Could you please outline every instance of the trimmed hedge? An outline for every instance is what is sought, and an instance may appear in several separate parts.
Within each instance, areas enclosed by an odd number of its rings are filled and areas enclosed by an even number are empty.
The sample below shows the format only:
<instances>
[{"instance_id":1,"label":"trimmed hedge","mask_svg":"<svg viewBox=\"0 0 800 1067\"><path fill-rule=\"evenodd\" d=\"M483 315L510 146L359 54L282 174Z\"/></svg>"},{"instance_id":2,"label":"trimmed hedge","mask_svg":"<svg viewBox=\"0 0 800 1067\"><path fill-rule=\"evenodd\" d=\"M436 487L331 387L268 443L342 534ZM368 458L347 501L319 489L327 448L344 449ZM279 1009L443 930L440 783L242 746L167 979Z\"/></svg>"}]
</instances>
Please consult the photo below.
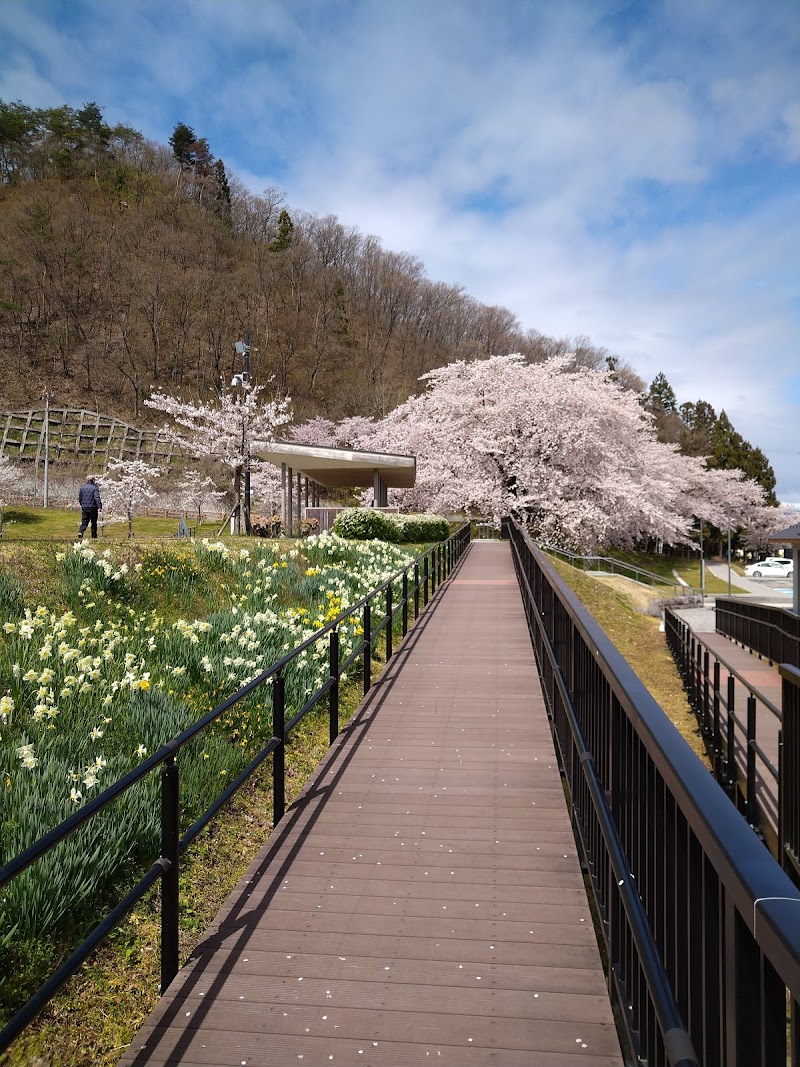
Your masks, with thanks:
<instances>
[{"instance_id":1,"label":"trimmed hedge","mask_svg":"<svg viewBox=\"0 0 800 1067\"><path fill-rule=\"evenodd\" d=\"M444 541L449 535L449 522L442 517L430 515L404 515L382 512L372 508L350 508L338 514L333 525L333 532L344 538L362 540L376 539L392 543L416 543Z\"/></svg>"}]
</instances>

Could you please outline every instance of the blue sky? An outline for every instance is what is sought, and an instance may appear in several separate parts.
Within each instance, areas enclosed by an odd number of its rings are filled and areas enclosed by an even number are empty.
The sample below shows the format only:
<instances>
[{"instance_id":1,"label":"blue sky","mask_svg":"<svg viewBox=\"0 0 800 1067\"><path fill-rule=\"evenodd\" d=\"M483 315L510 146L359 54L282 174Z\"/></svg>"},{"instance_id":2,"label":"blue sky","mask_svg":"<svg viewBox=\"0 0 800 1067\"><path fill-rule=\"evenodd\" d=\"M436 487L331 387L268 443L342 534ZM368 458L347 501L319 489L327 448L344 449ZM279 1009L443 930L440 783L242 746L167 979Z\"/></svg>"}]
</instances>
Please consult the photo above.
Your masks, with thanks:
<instances>
[{"instance_id":1,"label":"blue sky","mask_svg":"<svg viewBox=\"0 0 800 1067\"><path fill-rule=\"evenodd\" d=\"M385 247L418 255L431 278L463 285L476 299L509 307L524 325L557 336L585 335L629 361L647 382L663 370L682 402L702 398L727 411L738 430L766 452L776 471L781 500L800 502L800 3L796 0L0 0L0 97L38 106L98 102L110 123L122 122L165 144L178 121L191 125L232 173L256 193L278 186L291 207L326 216L380 237Z\"/></svg>"}]
</instances>

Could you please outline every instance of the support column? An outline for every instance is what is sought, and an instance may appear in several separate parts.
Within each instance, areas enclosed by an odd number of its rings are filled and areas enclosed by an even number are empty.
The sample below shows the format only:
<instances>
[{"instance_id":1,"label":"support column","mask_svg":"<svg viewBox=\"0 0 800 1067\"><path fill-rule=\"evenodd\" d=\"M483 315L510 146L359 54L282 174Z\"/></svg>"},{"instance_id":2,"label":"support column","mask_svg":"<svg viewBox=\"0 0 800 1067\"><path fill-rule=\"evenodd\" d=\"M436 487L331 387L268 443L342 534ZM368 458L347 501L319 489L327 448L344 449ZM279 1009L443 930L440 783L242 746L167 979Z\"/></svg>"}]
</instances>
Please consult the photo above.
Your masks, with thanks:
<instances>
[{"instance_id":1,"label":"support column","mask_svg":"<svg viewBox=\"0 0 800 1067\"><path fill-rule=\"evenodd\" d=\"M300 526L302 519L302 496L301 492L302 488L302 479L300 474L297 474L296 479L296 514L297 536L300 536Z\"/></svg>"},{"instance_id":2,"label":"support column","mask_svg":"<svg viewBox=\"0 0 800 1067\"><path fill-rule=\"evenodd\" d=\"M287 500L286 490L287 472L287 467L285 462L281 464L281 506L280 510L282 531L287 530L287 510L286 506Z\"/></svg>"},{"instance_id":3,"label":"support column","mask_svg":"<svg viewBox=\"0 0 800 1067\"><path fill-rule=\"evenodd\" d=\"M293 500L293 471L291 467L287 465L287 523L286 532L288 537L292 537L294 525Z\"/></svg>"},{"instance_id":4,"label":"support column","mask_svg":"<svg viewBox=\"0 0 800 1067\"><path fill-rule=\"evenodd\" d=\"M388 504L388 495L386 485L379 471L374 469L373 477L374 507L386 507Z\"/></svg>"}]
</instances>

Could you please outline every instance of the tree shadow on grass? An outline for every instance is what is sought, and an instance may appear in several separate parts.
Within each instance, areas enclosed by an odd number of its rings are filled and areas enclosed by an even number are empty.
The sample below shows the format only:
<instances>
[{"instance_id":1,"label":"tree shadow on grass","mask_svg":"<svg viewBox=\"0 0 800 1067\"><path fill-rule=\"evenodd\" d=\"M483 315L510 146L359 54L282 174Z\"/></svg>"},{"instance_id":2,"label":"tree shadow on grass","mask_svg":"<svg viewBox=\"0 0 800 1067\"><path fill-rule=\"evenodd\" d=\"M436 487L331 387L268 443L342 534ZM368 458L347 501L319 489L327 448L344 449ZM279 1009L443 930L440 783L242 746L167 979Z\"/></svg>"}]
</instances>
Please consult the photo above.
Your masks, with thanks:
<instances>
[{"instance_id":1,"label":"tree shadow on grass","mask_svg":"<svg viewBox=\"0 0 800 1067\"><path fill-rule=\"evenodd\" d=\"M19 511L12 508L6 508L4 511L3 521L4 525L12 523L22 526L31 526L41 524L45 517L34 512Z\"/></svg>"}]
</instances>

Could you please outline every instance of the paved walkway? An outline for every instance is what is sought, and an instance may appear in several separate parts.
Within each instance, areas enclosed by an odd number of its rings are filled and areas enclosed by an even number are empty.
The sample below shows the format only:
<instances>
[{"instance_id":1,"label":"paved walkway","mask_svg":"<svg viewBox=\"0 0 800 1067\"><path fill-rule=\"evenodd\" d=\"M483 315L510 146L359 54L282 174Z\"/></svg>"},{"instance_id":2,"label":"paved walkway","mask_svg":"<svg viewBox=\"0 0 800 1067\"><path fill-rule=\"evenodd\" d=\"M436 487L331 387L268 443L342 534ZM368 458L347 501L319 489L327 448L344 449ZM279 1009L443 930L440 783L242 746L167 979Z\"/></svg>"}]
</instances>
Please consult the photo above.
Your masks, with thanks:
<instances>
[{"instance_id":1,"label":"paved walkway","mask_svg":"<svg viewBox=\"0 0 800 1067\"><path fill-rule=\"evenodd\" d=\"M160 1064L266 1067L352 1065L484 1067L622 1067L622 1060L508 544L473 543L463 564L439 593L299 799L281 823L121 1061L125 1067Z\"/></svg>"}]
</instances>

